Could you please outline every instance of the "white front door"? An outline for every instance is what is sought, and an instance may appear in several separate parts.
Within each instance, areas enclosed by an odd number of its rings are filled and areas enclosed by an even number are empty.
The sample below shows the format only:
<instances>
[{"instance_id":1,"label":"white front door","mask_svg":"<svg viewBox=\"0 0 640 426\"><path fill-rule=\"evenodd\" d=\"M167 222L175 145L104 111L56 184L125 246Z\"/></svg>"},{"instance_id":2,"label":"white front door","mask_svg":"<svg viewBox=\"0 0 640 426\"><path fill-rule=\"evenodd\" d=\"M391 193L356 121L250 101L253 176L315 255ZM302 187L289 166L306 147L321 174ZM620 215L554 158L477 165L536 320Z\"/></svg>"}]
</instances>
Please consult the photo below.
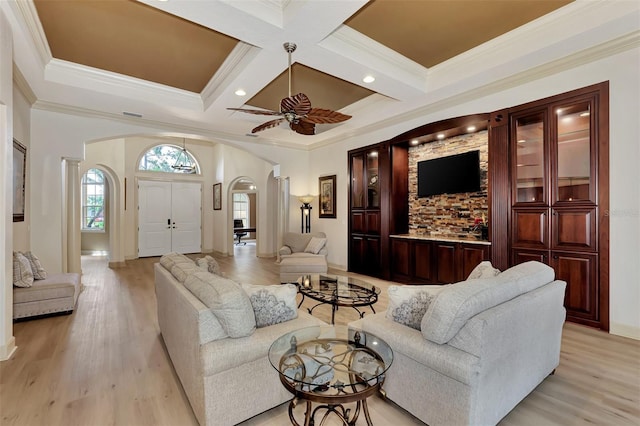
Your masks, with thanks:
<instances>
[{"instance_id":1,"label":"white front door","mask_svg":"<svg viewBox=\"0 0 640 426\"><path fill-rule=\"evenodd\" d=\"M164 182L140 180L138 184L138 198L139 202L138 223L138 257L160 256L169 252L194 253L201 251L201 183Z\"/></svg>"}]
</instances>

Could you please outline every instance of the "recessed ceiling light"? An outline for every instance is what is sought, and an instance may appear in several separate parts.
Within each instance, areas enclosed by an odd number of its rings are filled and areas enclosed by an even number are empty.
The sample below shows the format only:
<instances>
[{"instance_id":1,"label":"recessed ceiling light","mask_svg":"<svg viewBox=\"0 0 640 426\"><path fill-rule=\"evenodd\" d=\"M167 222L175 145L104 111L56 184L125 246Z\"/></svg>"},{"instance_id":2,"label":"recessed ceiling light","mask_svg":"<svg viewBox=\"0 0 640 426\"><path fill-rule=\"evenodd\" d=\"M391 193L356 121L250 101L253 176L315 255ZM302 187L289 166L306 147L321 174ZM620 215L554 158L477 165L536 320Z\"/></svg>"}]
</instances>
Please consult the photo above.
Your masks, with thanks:
<instances>
[{"instance_id":1,"label":"recessed ceiling light","mask_svg":"<svg viewBox=\"0 0 640 426\"><path fill-rule=\"evenodd\" d=\"M445 138L445 134L440 133L440 134L437 135L438 140L439 139L443 139Z\"/></svg>"},{"instance_id":2,"label":"recessed ceiling light","mask_svg":"<svg viewBox=\"0 0 640 426\"><path fill-rule=\"evenodd\" d=\"M476 129L476 127L474 126L469 126L468 128L467 126L467 131L470 132L474 132Z\"/></svg>"},{"instance_id":3,"label":"recessed ceiling light","mask_svg":"<svg viewBox=\"0 0 640 426\"><path fill-rule=\"evenodd\" d=\"M363 78L363 82L366 83L371 83L375 81L375 77L371 75L367 75Z\"/></svg>"},{"instance_id":4,"label":"recessed ceiling light","mask_svg":"<svg viewBox=\"0 0 640 426\"><path fill-rule=\"evenodd\" d=\"M411 141L412 146L413 145L417 145L419 144L419 140L415 139Z\"/></svg>"},{"instance_id":5,"label":"recessed ceiling light","mask_svg":"<svg viewBox=\"0 0 640 426\"><path fill-rule=\"evenodd\" d=\"M243 89L239 89L235 91L235 94L238 96L245 96L246 94L246 93Z\"/></svg>"}]
</instances>

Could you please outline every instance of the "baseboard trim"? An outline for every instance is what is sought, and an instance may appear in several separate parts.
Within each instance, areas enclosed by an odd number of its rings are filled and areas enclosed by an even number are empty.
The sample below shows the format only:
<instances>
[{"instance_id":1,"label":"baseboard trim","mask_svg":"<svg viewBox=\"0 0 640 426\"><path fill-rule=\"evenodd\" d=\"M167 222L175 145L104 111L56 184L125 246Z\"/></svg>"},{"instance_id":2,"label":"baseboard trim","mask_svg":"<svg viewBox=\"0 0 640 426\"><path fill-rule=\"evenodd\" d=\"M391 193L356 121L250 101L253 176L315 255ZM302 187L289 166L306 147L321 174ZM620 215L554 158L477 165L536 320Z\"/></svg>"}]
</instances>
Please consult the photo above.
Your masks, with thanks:
<instances>
[{"instance_id":1,"label":"baseboard trim","mask_svg":"<svg viewBox=\"0 0 640 426\"><path fill-rule=\"evenodd\" d=\"M17 349L17 347L15 344L15 338L13 335L6 344L2 346L0 346L0 361L7 361L13 356Z\"/></svg>"},{"instance_id":2,"label":"baseboard trim","mask_svg":"<svg viewBox=\"0 0 640 426\"><path fill-rule=\"evenodd\" d=\"M629 338L636 340L640 340L640 328L616 323L610 323L610 327L609 332L610 334L619 336Z\"/></svg>"},{"instance_id":3,"label":"baseboard trim","mask_svg":"<svg viewBox=\"0 0 640 426\"><path fill-rule=\"evenodd\" d=\"M336 264L328 263L328 267L332 269L334 269L342 271L347 272L347 267L344 265L340 265Z\"/></svg>"}]
</instances>

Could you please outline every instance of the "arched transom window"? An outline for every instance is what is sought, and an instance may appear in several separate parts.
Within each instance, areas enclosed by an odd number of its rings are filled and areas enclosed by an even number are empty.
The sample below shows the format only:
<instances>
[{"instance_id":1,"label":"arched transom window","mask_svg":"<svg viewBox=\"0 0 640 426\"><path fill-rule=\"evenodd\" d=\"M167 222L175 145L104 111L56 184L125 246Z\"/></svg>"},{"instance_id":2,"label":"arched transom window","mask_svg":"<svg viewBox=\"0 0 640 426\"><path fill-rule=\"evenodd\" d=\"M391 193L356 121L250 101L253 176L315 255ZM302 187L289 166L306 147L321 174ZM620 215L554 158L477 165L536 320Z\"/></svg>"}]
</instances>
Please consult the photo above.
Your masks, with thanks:
<instances>
[{"instance_id":1,"label":"arched transom window","mask_svg":"<svg viewBox=\"0 0 640 426\"><path fill-rule=\"evenodd\" d=\"M183 148L175 145L161 144L153 147L146 152L142 157L137 170L145 171L164 172L169 173L196 174L200 174L200 169L198 164L193 155ZM185 165L192 165L192 169L184 168ZM184 167L175 167L179 165Z\"/></svg>"}]
</instances>

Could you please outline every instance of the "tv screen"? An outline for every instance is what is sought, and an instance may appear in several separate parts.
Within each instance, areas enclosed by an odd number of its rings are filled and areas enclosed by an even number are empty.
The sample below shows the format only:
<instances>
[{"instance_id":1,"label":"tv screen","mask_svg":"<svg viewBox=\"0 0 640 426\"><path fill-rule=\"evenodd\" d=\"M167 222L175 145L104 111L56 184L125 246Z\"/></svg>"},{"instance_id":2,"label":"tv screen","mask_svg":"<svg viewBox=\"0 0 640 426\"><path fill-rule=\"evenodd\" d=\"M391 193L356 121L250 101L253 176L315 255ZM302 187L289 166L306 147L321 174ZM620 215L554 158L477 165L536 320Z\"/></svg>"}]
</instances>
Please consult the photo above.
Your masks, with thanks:
<instances>
[{"instance_id":1,"label":"tv screen","mask_svg":"<svg viewBox=\"0 0 640 426\"><path fill-rule=\"evenodd\" d=\"M449 194L469 192L475 192L480 190L480 176L479 151L477 150L460 154L429 160L418 162L417 166L418 182L418 197L426 197L441 194Z\"/></svg>"}]
</instances>

